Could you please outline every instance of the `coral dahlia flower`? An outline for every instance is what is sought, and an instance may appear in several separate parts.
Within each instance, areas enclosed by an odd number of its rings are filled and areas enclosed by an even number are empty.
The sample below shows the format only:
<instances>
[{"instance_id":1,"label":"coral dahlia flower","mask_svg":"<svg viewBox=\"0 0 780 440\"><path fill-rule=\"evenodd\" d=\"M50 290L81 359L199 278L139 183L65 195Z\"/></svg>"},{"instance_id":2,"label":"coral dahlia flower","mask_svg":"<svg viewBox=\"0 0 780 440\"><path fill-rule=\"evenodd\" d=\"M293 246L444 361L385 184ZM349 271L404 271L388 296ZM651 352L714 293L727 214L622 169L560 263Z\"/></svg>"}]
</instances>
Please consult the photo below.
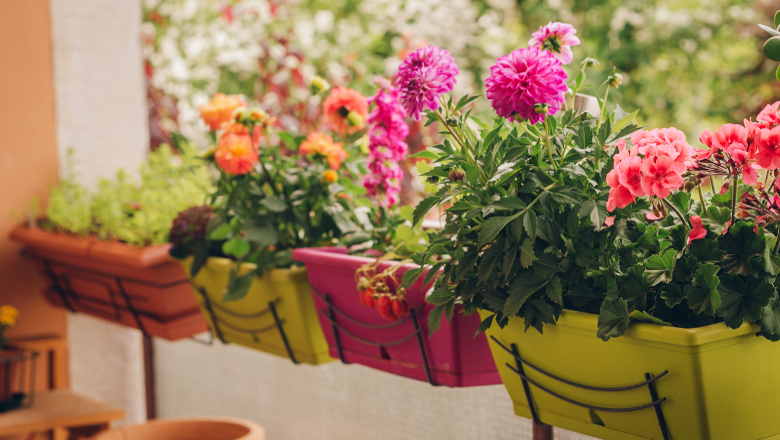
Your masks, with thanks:
<instances>
[{"instance_id":1,"label":"coral dahlia flower","mask_svg":"<svg viewBox=\"0 0 780 440\"><path fill-rule=\"evenodd\" d=\"M368 102L366 97L354 90L342 87L334 87L329 95L323 104L323 112L328 128L340 134L348 133L352 134L361 129L365 126L365 121L368 115Z\"/></svg>"},{"instance_id":2,"label":"coral dahlia flower","mask_svg":"<svg viewBox=\"0 0 780 440\"><path fill-rule=\"evenodd\" d=\"M219 168L229 174L238 175L242 175L250 172L258 161L258 156L251 139L248 134L227 133L222 136L219 141L214 156L216 162Z\"/></svg>"},{"instance_id":3,"label":"coral dahlia flower","mask_svg":"<svg viewBox=\"0 0 780 440\"><path fill-rule=\"evenodd\" d=\"M579 38L574 35L577 31L572 25L558 22L551 22L544 26L540 27L539 31L532 34L532 37L528 43L532 47L536 47L542 50L548 51L564 65L571 64L573 57L571 46L575 46L580 44Z\"/></svg>"},{"instance_id":4,"label":"coral dahlia flower","mask_svg":"<svg viewBox=\"0 0 780 440\"><path fill-rule=\"evenodd\" d=\"M408 115L416 121L421 120L421 114L424 109L435 110L439 109L439 97L443 94L451 92L454 87L459 70L453 58L448 51L434 46L427 46L416 50L406 57L399 68L396 84L400 92L401 102Z\"/></svg>"},{"instance_id":5,"label":"coral dahlia flower","mask_svg":"<svg viewBox=\"0 0 780 440\"><path fill-rule=\"evenodd\" d=\"M332 136L318 132L311 132L301 144L300 149L301 154L306 155L317 155L325 158L330 168L337 171L348 156L348 153L342 148L343 144L334 142Z\"/></svg>"},{"instance_id":6,"label":"coral dahlia flower","mask_svg":"<svg viewBox=\"0 0 780 440\"><path fill-rule=\"evenodd\" d=\"M226 95L222 93L216 93L208 103L199 106L202 120L209 126L210 130L214 131L221 128L224 123L230 123L236 110L247 106L245 97L241 95Z\"/></svg>"},{"instance_id":7,"label":"coral dahlia flower","mask_svg":"<svg viewBox=\"0 0 780 440\"><path fill-rule=\"evenodd\" d=\"M497 63L490 68L490 75L486 81L486 95L498 116L515 120L516 118L527 119L532 123L538 122L544 117L536 112L534 106L541 103L547 104L551 115L557 113L564 101L564 94L567 90L566 82L567 76L563 70L561 62L549 52L543 51L536 47L530 47L516 50L498 59Z\"/></svg>"}]
</instances>

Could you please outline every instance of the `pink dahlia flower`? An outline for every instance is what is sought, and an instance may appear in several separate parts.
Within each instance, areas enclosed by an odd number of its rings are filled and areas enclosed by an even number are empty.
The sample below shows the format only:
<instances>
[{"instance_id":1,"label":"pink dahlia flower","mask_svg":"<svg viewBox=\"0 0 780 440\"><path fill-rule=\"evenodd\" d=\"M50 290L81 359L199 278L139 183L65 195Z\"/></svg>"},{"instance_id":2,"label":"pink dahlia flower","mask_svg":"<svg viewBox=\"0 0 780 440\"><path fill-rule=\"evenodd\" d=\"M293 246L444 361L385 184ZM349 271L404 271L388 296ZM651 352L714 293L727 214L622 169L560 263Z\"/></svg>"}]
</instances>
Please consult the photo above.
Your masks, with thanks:
<instances>
[{"instance_id":1,"label":"pink dahlia flower","mask_svg":"<svg viewBox=\"0 0 780 440\"><path fill-rule=\"evenodd\" d=\"M571 46L575 46L580 44L579 38L574 35L577 31L572 25L558 22L550 22L546 26L540 27L539 31L533 33L528 45L532 47L536 47L542 50L548 51L562 63L566 65L572 62L573 56Z\"/></svg>"},{"instance_id":2,"label":"pink dahlia flower","mask_svg":"<svg viewBox=\"0 0 780 440\"><path fill-rule=\"evenodd\" d=\"M396 85L400 89L401 101L408 115L418 122L421 118L421 114L424 109L435 110L439 109L439 97L443 94L451 92L454 87L459 70L449 52L438 47L432 46L427 46L413 52L406 57L399 68Z\"/></svg>"},{"instance_id":3,"label":"pink dahlia flower","mask_svg":"<svg viewBox=\"0 0 780 440\"><path fill-rule=\"evenodd\" d=\"M490 69L490 75L486 81L486 95L498 116L515 120L515 118L527 119L532 123L539 122L544 116L535 112L534 105L543 103L548 105L549 114L555 114L560 108L564 101L564 94L567 90L566 82L567 76L563 70L561 62L551 54L536 47L530 47L516 50L498 59L497 63Z\"/></svg>"}]
</instances>

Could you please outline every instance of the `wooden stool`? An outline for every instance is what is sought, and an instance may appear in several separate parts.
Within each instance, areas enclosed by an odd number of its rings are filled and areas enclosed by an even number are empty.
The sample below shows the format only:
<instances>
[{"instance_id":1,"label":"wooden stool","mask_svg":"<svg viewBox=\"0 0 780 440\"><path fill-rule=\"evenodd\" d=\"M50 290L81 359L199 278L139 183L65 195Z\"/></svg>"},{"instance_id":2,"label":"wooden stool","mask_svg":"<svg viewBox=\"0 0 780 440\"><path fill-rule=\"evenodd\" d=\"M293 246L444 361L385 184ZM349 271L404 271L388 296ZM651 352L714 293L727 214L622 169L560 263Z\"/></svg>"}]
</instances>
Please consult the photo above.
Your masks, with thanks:
<instances>
[{"instance_id":1,"label":"wooden stool","mask_svg":"<svg viewBox=\"0 0 780 440\"><path fill-rule=\"evenodd\" d=\"M98 402L76 394L67 390L56 390L35 393L33 404L29 407L0 414L0 437L26 435L29 440L35 439L40 434L50 432L56 433L65 431L68 440L78 440L84 437L88 437L110 428L113 421L123 419L125 415L124 410L105 403ZM55 433L54 437L61 437Z\"/></svg>"}]
</instances>

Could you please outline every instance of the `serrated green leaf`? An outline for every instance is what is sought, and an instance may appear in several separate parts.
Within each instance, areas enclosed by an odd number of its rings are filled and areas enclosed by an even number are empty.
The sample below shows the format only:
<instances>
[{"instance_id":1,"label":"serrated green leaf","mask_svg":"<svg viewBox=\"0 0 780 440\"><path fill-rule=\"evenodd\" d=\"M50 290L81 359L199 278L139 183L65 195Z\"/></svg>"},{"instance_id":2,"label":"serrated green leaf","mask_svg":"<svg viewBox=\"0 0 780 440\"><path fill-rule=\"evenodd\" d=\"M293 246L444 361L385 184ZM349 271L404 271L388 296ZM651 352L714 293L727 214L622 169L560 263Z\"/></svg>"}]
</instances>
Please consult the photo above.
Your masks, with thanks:
<instances>
[{"instance_id":1,"label":"serrated green leaf","mask_svg":"<svg viewBox=\"0 0 780 440\"><path fill-rule=\"evenodd\" d=\"M555 274L565 272L561 268L558 259L555 255L547 253L543 253L537 260L533 261L533 268L535 273L538 277L547 279Z\"/></svg>"},{"instance_id":2,"label":"serrated green leaf","mask_svg":"<svg viewBox=\"0 0 780 440\"><path fill-rule=\"evenodd\" d=\"M718 248L717 242L705 239L698 240L694 240L690 245L687 251L688 254L696 258L700 263L715 262L720 262L723 256L723 254Z\"/></svg>"},{"instance_id":3,"label":"serrated green leaf","mask_svg":"<svg viewBox=\"0 0 780 440\"><path fill-rule=\"evenodd\" d=\"M616 299L605 299L601 306L598 321L598 327L597 336L607 342L610 338L622 336L628 328L630 322L630 318L626 301L620 298Z\"/></svg>"},{"instance_id":4,"label":"serrated green leaf","mask_svg":"<svg viewBox=\"0 0 780 440\"><path fill-rule=\"evenodd\" d=\"M696 314L704 313L709 316L713 316L716 310L720 307L721 299L717 289L719 284L719 278L716 276L720 268L712 264L706 264L696 271L694 281L694 287L687 295L689 308Z\"/></svg>"},{"instance_id":5,"label":"serrated green leaf","mask_svg":"<svg viewBox=\"0 0 780 440\"><path fill-rule=\"evenodd\" d=\"M479 256L479 255L476 249L470 249L465 253L464 257L459 260L455 269L455 279L452 281L456 282L460 281L468 272L472 270Z\"/></svg>"},{"instance_id":6,"label":"serrated green leaf","mask_svg":"<svg viewBox=\"0 0 780 440\"><path fill-rule=\"evenodd\" d=\"M531 271L526 271L519 274L512 282L508 290L509 296L504 305L503 314L506 316L515 316L522 306L529 297L543 287L547 282L547 280L539 277Z\"/></svg>"},{"instance_id":7,"label":"serrated green leaf","mask_svg":"<svg viewBox=\"0 0 780 440\"><path fill-rule=\"evenodd\" d=\"M674 324L671 324L655 317L643 311L635 310L630 313L629 317L632 322L638 322L647 323L665 326L671 326Z\"/></svg>"},{"instance_id":8,"label":"serrated green leaf","mask_svg":"<svg viewBox=\"0 0 780 440\"><path fill-rule=\"evenodd\" d=\"M681 303L683 299L687 298L687 296L692 288L691 284L685 284L681 287L676 283L670 283L665 286L665 289L661 292L660 297L664 300L665 304L668 308L672 308Z\"/></svg>"},{"instance_id":9,"label":"serrated green leaf","mask_svg":"<svg viewBox=\"0 0 780 440\"><path fill-rule=\"evenodd\" d=\"M478 277L480 281L485 281L493 275L495 266L497 262L504 252L504 242L496 243L487 248L483 253L478 270Z\"/></svg>"},{"instance_id":10,"label":"serrated green leaf","mask_svg":"<svg viewBox=\"0 0 780 440\"><path fill-rule=\"evenodd\" d=\"M509 216L496 216L488 218L480 227L480 231L479 231L477 248L480 249L486 244L494 240L499 233L508 223L517 218L522 214L522 212Z\"/></svg>"},{"instance_id":11,"label":"serrated green leaf","mask_svg":"<svg viewBox=\"0 0 780 440\"><path fill-rule=\"evenodd\" d=\"M537 258L534 253L533 246L534 242L530 239L525 239L520 247L520 258L521 266L526 269L530 267ZM504 270L510 270L505 268Z\"/></svg>"},{"instance_id":12,"label":"serrated green leaf","mask_svg":"<svg viewBox=\"0 0 780 440\"><path fill-rule=\"evenodd\" d=\"M723 273L720 277L720 283L718 287L718 291L721 297L721 306L716 311L716 315L724 318L727 326L735 329L740 327L745 319L751 322L758 320L761 316L762 310L776 294L774 286L768 283L764 277L757 277L753 276L743 277L737 274Z\"/></svg>"},{"instance_id":13,"label":"serrated green leaf","mask_svg":"<svg viewBox=\"0 0 780 440\"><path fill-rule=\"evenodd\" d=\"M648 258L645 268L644 275L649 285L652 286L662 283L667 283L673 281L673 272L676 261L676 251L673 249L668 249L661 255L653 255Z\"/></svg>"},{"instance_id":14,"label":"serrated green leaf","mask_svg":"<svg viewBox=\"0 0 780 440\"><path fill-rule=\"evenodd\" d=\"M563 306L562 287L560 278L558 276L554 276L547 285L545 292L548 298L559 305Z\"/></svg>"},{"instance_id":15,"label":"serrated green leaf","mask_svg":"<svg viewBox=\"0 0 780 440\"><path fill-rule=\"evenodd\" d=\"M429 314L428 318L429 336L431 336L440 328L442 319L445 309L445 305L437 305Z\"/></svg>"},{"instance_id":16,"label":"serrated green leaf","mask_svg":"<svg viewBox=\"0 0 780 440\"><path fill-rule=\"evenodd\" d=\"M490 328L496 315L494 314L493 314L484 319L480 324L474 336L476 336L475 337L481 333L482 333Z\"/></svg>"},{"instance_id":17,"label":"serrated green leaf","mask_svg":"<svg viewBox=\"0 0 780 440\"><path fill-rule=\"evenodd\" d=\"M760 320L761 334L767 339L774 342L780 341L780 299L776 298L773 298L768 305L763 308Z\"/></svg>"},{"instance_id":18,"label":"serrated green leaf","mask_svg":"<svg viewBox=\"0 0 780 440\"><path fill-rule=\"evenodd\" d=\"M762 228L757 235L751 224L739 222L735 225L733 225L727 234L718 238L718 248L725 253L720 265L724 271L729 273L746 275L750 273L749 260L754 256L763 254L765 246L765 240Z\"/></svg>"},{"instance_id":19,"label":"serrated green leaf","mask_svg":"<svg viewBox=\"0 0 780 440\"><path fill-rule=\"evenodd\" d=\"M533 240L536 238L537 232L537 217L534 211L529 209L526 213L523 219L523 225L529 238Z\"/></svg>"},{"instance_id":20,"label":"serrated green leaf","mask_svg":"<svg viewBox=\"0 0 780 440\"><path fill-rule=\"evenodd\" d=\"M416 280L421 276L424 269L423 267L411 269L406 271L403 276L401 282L400 287L408 288L409 286L413 285Z\"/></svg>"},{"instance_id":21,"label":"serrated green leaf","mask_svg":"<svg viewBox=\"0 0 780 440\"><path fill-rule=\"evenodd\" d=\"M509 196L500 199L492 204L496 209L509 210L519 210L525 208L526 206L518 197Z\"/></svg>"},{"instance_id":22,"label":"serrated green leaf","mask_svg":"<svg viewBox=\"0 0 780 440\"><path fill-rule=\"evenodd\" d=\"M413 221L413 226L418 224L431 208L435 206L441 202L441 198L436 196L432 196L424 199L416 206L414 210Z\"/></svg>"}]
</instances>

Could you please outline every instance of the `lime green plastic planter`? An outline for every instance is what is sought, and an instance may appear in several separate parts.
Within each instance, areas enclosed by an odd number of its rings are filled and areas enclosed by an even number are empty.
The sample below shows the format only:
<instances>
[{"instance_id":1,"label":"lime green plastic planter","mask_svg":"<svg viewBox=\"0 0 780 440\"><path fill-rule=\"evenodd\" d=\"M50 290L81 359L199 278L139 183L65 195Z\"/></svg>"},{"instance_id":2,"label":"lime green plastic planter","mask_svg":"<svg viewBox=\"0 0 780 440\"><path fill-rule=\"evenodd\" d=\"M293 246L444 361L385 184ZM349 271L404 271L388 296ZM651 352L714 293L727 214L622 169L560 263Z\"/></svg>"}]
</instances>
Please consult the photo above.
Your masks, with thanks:
<instances>
[{"instance_id":1,"label":"lime green plastic planter","mask_svg":"<svg viewBox=\"0 0 780 440\"><path fill-rule=\"evenodd\" d=\"M208 259L195 278L190 280L198 303L215 338L227 343L232 343L291 359L296 363L321 364L334 360L328 354L329 348L320 327L313 303L305 268L277 269L266 271L262 277L255 277L246 296L238 301L221 302L228 282L231 266L235 263L228 259L212 257ZM239 276L256 270L256 265L244 262L239 271ZM181 261L186 273L190 273L192 257Z\"/></svg>"},{"instance_id":2,"label":"lime green plastic planter","mask_svg":"<svg viewBox=\"0 0 780 440\"><path fill-rule=\"evenodd\" d=\"M736 331L719 324L693 329L686 329L636 323L623 336L605 342L596 337L597 316L565 310L556 326L545 325L543 335L531 328L527 333L521 318L512 318L503 330L494 324L487 332L493 355L504 383L513 401L516 415L528 418L532 416L520 376L508 366L517 369L515 357L498 344L511 348L514 343L520 358L528 363L522 365L526 377L553 392L577 402L602 408L627 408L645 405L654 401L647 385L620 391L597 391L581 388L555 380L533 369L530 364L559 378L591 387L612 388L644 383L648 372L651 377L662 376L653 382L659 400L664 399L659 405L671 440L723 440L780 438L780 418L776 415L780 407L780 345L757 336L758 326L746 323ZM627 412L611 412L589 409L556 398L533 384L527 383L540 422L604 439L664 439L654 406ZM483 319L491 313L480 311Z\"/></svg>"}]
</instances>

